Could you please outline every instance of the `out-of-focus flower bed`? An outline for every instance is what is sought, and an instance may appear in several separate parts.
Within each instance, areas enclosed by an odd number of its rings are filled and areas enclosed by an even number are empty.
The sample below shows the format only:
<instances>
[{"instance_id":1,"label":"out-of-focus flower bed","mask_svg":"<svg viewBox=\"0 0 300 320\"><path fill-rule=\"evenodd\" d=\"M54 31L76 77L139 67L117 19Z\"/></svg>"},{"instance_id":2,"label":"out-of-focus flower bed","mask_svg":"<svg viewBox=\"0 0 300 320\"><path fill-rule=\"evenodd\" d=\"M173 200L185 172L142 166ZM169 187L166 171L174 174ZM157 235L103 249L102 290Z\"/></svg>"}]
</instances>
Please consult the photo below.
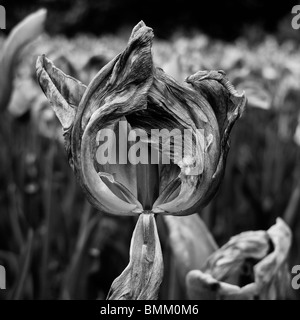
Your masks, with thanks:
<instances>
[{"instance_id":1,"label":"out-of-focus flower bed","mask_svg":"<svg viewBox=\"0 0 300 320\"><path fill-rule=\"evenodd\" d=\"M7 272L7 293L0 292L1 298L47 298L51 299L68 298L105 298L111 283L127 265L129 244L135 218L118 218L98 214L86 201L73 176L62 151L62 133L55 116L38 85L35 78L35 63L37 55L46 54L61 70L87 84L102 66L125 47L126 40L110 36L98 38L79 36L71 40L61 37L51 38L45 35L22 51L13 84L14 88L6 112L0 118L0 264L5 265ZM251 47L242 39L230 44L212 40L200 34L189 38L178 35L169 41L157 41L153 48L155 62L178 81L183 82L185 77L199 70L223 69L239 91L245 90L249 101L244 115L233 131L225 177L218 195L200 214L220 246L232 236L243 231L251 230L268 229L278 216L283 218L291 228L294 236L289 265L300 264L300 64L300 50L293 42L287 42L280 45L271 36L255 47ZM171 264L167 262L165 268L166 277L161 290L161 299L184 297L184 289L177 284L176 272L170 273ZM164 256L170 257L170 247L163 222L159 220ZM4 40L0 38L0 51Z\"/></svg>"}]
</instances>

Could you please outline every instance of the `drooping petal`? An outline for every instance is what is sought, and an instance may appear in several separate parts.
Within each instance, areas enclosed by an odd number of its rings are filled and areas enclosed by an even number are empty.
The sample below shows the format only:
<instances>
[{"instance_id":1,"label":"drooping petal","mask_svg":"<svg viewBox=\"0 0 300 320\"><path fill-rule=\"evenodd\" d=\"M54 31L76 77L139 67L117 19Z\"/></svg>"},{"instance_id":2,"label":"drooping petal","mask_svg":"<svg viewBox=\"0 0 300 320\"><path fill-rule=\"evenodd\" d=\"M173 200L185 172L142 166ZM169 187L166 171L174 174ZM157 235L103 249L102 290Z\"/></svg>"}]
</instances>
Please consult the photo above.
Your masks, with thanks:
<instances>
[{"instance_id":1,"label":"drooping petal","mask_svg":"<svg viewBox=\"0 0 300 320\"><path fill-rule=\"evenodd\" d=\"M108 297L109 300L153 300L157 299L159 287L162 281L163 271L163 267L162 254L155 221L154 215L150 213L144 213L140 215L133 234L130 249L130 262L126 268L119 277L115 279L111 287Z\"/></svg>"},{"instance_id":2,"label":"drooping petal","mask_svg":"<svg viewBox=\"0 0 300 320\"><path fill-rule=\"evenodd\" d=\"M254 283L249 284L241 288L239 286L226 283L227 282L221 282L217 280L209 274L205 273L200 270L191 270L187 276L186 281L189 299L194 300L249 300L253 299L256 295L256 287Z\"/></svg>"},{"instance_id":3,"label":"drooping petal","mask_svg":"<svg viewBox=\"0 0 300 320\"><path fill-rule=\"evenodd\" d=\"M59 69L54 66L52 62L43 55L43 56L38 57L36 67L37 79L43 91L50 102L65 131L70 128L74 121L76 110L87 87L79 81L72 77L67 75Z\"/></svg>"},{"instance_id":4,"label":"drooping petal","mask_svg":"<svg viewBox=\"0 0 300 320\"><path fill-rule=\"evenodd\" d=\"M290 273L287 264L288 253L291 246L292 236L291 231L287 224L280 218L277 217L276 224L266 231L274 247L274 250L257 264L254 266L255 282L259 290L261 299L281 299L286 297L288 289L290 285Z\"/></svg>"},{"instance_id":5,"label":"drooping petal","mask_svg":"<svg viewBox=\"0 0 300 320\"><path fill-rule=\"evenodd\" d=\"M291 232L288 226L278 217L276 224L266 231L262 231L244 232L230 239L230 241L211 255L207 261L206 266L202 271L198 270L191 271L187 276L186 280L188 292L191 299L267 299L269 300L286 298L290 282L290 275L287 269L287 259L291 242Z\"/></svg>"}]
</instances>

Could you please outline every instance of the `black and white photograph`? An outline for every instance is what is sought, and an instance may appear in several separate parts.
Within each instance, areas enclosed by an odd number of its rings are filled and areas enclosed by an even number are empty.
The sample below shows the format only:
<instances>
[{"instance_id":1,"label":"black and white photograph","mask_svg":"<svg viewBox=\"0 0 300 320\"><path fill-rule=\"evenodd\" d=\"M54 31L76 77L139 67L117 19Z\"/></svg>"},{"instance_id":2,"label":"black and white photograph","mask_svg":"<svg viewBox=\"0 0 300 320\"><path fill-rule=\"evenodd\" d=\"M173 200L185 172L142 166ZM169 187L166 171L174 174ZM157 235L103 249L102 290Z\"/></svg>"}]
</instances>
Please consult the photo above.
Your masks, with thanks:
<instances>
[{"instance_id":1,"label":"black and white photograph","mask_svg":"<svg viewBox=\"0 0 300 320\"><path fill-rule=\"evenodd\" d=\"M300 300L300 3L290 0L275 2L255 0L238 1L170 0L161 1L113 0L0 0L0 300L88 300L96 302L90 315L114 317L186 315L201 316L202 300ZM32 316L40 314L31 309Z\"/></svg>"}]
</instances>

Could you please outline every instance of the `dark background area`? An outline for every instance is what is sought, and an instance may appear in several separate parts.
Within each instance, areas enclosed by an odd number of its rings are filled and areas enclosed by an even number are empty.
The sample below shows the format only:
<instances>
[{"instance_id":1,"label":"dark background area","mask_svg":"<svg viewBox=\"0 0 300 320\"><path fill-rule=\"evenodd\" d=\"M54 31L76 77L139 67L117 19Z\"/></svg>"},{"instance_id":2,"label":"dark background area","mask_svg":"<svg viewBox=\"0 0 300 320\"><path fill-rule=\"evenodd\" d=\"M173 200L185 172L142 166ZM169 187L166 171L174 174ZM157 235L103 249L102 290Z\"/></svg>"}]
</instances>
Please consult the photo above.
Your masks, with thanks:
<instances>
[{"instance_id":1,"label":"dark background area","mask_svg":"<svg viewBox=\"0 0 300 320\"><path fill-rule=\"evenodd\" d=\"M279 2L252 0L240 1L236 0L218 1L172 0L158 0L146 1L130 0L126 1L118 0L100 0L96 1L90 0L45 0L25 1L18 0L14 1L0 1L5 6L7 13L7 32L19 21L31 12L41 7L49 9L49 15L47 29L50 34L64 33L68 36L73 36L78 33L91 33L97 35L109 32L114 32L123 27L131 27L142 19L154 28L157 36L163 38L168 37L178 30L192 31L197 29L211 36L226 40L232 40L244 34L248 34L250 30L259 30L263 30L269 33L284 33L283 37L299 37L299 33L291 35L290 31L284 31L285 19L290 26L291 9L298 1L290 0Z\"/></svg>"}]
</instances>

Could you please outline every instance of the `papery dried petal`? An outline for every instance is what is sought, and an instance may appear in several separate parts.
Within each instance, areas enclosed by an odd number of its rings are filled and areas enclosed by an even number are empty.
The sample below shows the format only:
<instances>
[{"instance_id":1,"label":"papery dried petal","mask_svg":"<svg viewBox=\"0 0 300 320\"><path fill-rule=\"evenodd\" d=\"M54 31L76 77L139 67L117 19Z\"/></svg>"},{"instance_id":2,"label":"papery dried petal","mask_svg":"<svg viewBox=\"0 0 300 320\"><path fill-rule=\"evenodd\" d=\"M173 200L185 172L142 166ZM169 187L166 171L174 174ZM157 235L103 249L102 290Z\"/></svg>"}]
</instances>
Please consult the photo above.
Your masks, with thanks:
<instances>
[{"instance_id":1,"label":"papery dried petal","mask_svg":"<svg viewBox=\"0 0 300 320\"><path fill-rule=\"evenodd\" d=\"M100 171L100 177L96 170L93 162L96 146L96 136L99 131L112 125L123 119L126 115L138 110L146 108L147 98L147 93L152 82L152 70L151 43L153 35L152 30L144 25L144 23L140 23L133 31L128 46L123 53L119 55L102 69L89 85L77 111L72 134L72 154L77 175L91 202L98 208L103 211L116 214L131 214L141 212L142 207L138 200L131 196L135 194L131 192L125 187L122 191L126 197L130 199L129 203L119 198L113 194L102 179L105 176ZM112 182L120 183L118 174L116 174Z\"/></svg>"},{"instance_id":2,"label":"papery dried petal","mask_svg":"<svg viewBox=\"0 0 300 320\"><path fill-rule=\"evenodd\" d=\"M69 129L74 122L76 110L87 87L79 81L70 76L67 75L53 65L51 61L44 56L38 58L36 65L36 71L39 84L50 102L54 110L64 129L65 130Z\"/></svg>"},{"instance_id":3,"label":"papery dried petal","mask_svg":"<svg viewBox=\"0 0 300 320\"><path fill-rule=\"evenodd\" d=\"M149 102L155 107L164 110L168 115L167 128L179 128L182 132L186 129L190 129L195 137L197 142L193 144L184 143L184 147L192 157L195 164L191 167L196 173L190 173L185 171L184 164L186 160L183 157L182 165L178 164L181 168L180 177L180 185L178 185L178 179L171 180L166 189L162 191L161 195L153 205L154 212L163 212L175 214L186 214L191 213L188 209L194 206L205 193L209 187L211 179L218 162L220 149L218 147L220 140L219 132L216 118L212 110L205 99L194 91L188 88L179 85L160 70L157 70L154 78L154 83L149 93ZM170 194L170 190L175 193L174 185L178 189L176 198L166 201Z\"/></svg>"},{"instance_id":4,"label":"papery dried petal","mask_svg":"<svg viewBox=\"0 0 300 320\"><path fill-rule=\"evenodd\" d=\"M50 101L65 131L66 147L71 165L90 202L100 211L118 215L140 215L132 240L130 254L130 263L121 275L114 281L109 295L109 299L156 299L162 276L162 264L161 251L155 223L154 214L187 215L204 206L215 194L224 172L226 156L229 148L228 141L231 128L242 112L246 101L244 95L237 93L222 71L201 72L188 78L188 83L193 86L182 85L173 80L160 69L153 66L151 50L153 34L152 30L141 21L133 30L127 48L102 68L87 87L75 79L66 75L44 57L39 58L37 64L37 75L41 86ZM196 215L181 221L181 228L177 228L179 223L171 218L166 220L173 232L171 237L174 244L182 235L184 244L173 249L179 256L189 244L197 246L196 233L200 232L205 245L192 262L192 256L184 267L186 272L195 265L202 264L202 260L215 249L215 245L209 233ZM129 135L137 136L139 132L143 132L138 143L146 148L157 151L160 156L171 159L170 163L150 163L148 154L145 163L124 163L115 160L119 151L116 147L122 145L127 153L130 144ZM106 156L102 153L103 146L107 147L114 161L111 163L101 162ZM102 129L106 129L112 138L105 142ZM191 135L191 140L186 140L183 136L186 129ZM188 236L188 227L192 227L192 236ZM178 139L179 144L170 141ZM159 131L152 135L153 129ZM130 135L127 129L132 129Z\"/></svg>"},{"instance_id":5,"label":"papery dried petal","mask_svg":"<svg viewBox=\"0 0 300 320\"><path fill-rule=\"evenodd\" d=\"M230 239L231 240L208 258L206 266L202 271L198 270L191 271L187 276L186 281L190 299L202 299L206 298L219 299L284 299L287 295L287 290L290 284L290 277L287 267L287 259L289 250L291 243L291 232L288 226L278 217L276 224L265 232L261 231L245 232Z\"/></svg>"},{"instance_id":6,"label":"papery dried petal","mask_svg":"<svg viewBox=\"0 0 300 320\"><path fill-rule=\"evenodd\" d=\"M163 267L162 254L155 221L154 214L150 213L144 213L140 215L132 237L130 251L130 261L127 267L117 279L115 279L111 287L108 297L109 300L153 300L157 299L159 287L162 281L163 271Z\"/></svg>"}]
</instances>

